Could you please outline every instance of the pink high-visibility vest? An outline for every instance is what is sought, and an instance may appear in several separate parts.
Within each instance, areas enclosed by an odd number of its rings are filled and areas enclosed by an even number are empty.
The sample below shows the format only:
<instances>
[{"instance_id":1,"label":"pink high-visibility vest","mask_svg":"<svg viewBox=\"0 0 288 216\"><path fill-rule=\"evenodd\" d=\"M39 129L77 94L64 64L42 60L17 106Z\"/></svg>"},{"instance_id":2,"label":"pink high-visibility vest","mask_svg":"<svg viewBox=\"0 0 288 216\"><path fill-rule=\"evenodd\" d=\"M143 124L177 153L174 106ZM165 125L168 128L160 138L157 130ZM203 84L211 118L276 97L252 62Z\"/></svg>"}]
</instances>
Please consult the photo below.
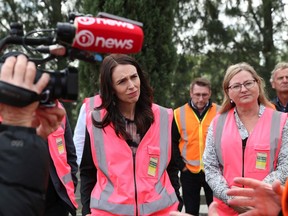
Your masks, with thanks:
<instances>
[{"instance_id":1,"label":"pink high-visibility vest","mask_svg":"<svg viewBox=\"0 0 288 216\"><path fill-rule=\"evenodd\" d=\"M247 140L243 158L243 151L242 140L239 133L239 129L237 127L233 109L224 114L218 115L215 118L213 126L213 131L215 138L215 145L218 159L223 168L223 175L227 182L229 187L234 186L243 187L240 185L233 185L233 179L236 177L247 177L262 180L270 173L275 170L282 141L282 131L288 115L268 108L266 108ZM219 215L238 215L236 212L222 201L214 197L214 198L218 203L218 211Z\"/></svg>"},{"instance_id":2,"label":"pink high-visibility vest","mask_svg":"<svg viewBox=\"0 0 288 216\"><path fill-rule=\"evenodd\" d=\"M93 126L92 117L99 121L105 115L106 111L102 110L89 111L87 114L87 128L90 138L93 161L97 169L97 182L91 194L90 206L92 215L110 216L115 215L131 216L138 215L144 216L151 215L164 216L168 215L170 211L177 210L178 200L166 170L171 157L171 129L173 114L172 110L153 104L152 109L154 114L155 120L139 144L134 156L132 151L124 139L116 135L112 125L106 126L103 130ZM100 105L101 101L100 97L96 96L89 99L98 101L89 103L94 106L96 104Z\"/></svg>"},{"instance_id":3,"label":"pink high-visibility vest","mask_svg":"<svg viewBox=\"0 0 288 216\"><path fill-rule=\"evenodd\" d=\"M67 160L67 155L65 141L64 133L65 133L66 120L66 116L64 116L63 121L62 119L61 125L58 129L50 134L49 133L48 140L48 144L50 155L53 161L56 171L57 174L60 180L64 186L70 200L75 207L76 208L78 208L78 205L76 201L75 193L75 189L73 181L71 172L71 168ZM58 105L61 109L63 107L62 106L59 102Z\"/></svg>"}]
</instances>

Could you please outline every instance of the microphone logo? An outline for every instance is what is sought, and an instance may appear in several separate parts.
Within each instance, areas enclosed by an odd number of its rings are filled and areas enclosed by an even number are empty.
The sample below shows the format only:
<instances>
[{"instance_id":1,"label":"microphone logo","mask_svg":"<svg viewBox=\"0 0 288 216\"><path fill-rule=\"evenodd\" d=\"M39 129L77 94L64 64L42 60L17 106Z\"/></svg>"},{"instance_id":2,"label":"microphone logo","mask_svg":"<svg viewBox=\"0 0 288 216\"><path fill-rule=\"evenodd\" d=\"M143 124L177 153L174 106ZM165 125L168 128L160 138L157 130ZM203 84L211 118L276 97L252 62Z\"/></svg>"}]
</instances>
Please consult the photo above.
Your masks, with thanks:
<instances>
[{"instance_id":1,"label":"microphone logo","mask_svg":"<svg viewBox=\"0 0 288 216\"><path fill-rule=\"evenodd\" d=\"M91 17L77 17L78 24L79 23L80 23L84 25L91 25L95 23L95 18Z\"/></svg>"},{"instance_id":2,"label":"microphone logo","mask_svg":"<svg viewBox=\"0 0 288 216\"><path fill-rule=\"evenodd\" d=\"M94 38L94 34L87 30L82 30L78 32L75 39L78 44L83 47L89 47L93 44L95 39Z\"/></svg>"}]
</instances>

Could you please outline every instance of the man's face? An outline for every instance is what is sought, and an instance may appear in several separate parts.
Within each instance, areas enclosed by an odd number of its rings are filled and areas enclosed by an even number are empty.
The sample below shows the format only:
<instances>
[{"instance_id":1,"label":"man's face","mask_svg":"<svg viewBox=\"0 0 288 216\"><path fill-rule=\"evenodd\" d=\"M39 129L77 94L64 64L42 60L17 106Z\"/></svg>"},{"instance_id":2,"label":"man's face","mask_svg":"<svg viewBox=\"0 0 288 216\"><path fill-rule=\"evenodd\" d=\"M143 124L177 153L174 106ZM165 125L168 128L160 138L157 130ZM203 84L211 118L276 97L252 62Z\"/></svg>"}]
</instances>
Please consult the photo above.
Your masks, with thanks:
<instances>
[{"instance_id":1,"label":"man's face","mask_svg":"<svg viewBox=\"0 0 288 216\"><path fill-rule=\"evenodd\" d=\"M193 88L193 89L190 90L190 96L194 105L195 105L198 110L202 110L208 102L211 96L211 92L208 87L204 86L200 86L196 84L195 84Z\"/></svg>"},{"instance_id":2,"label":"man's face","mask_svg":"<svg viewBox=\"0 0 288 216\"><path fill-rule=\"evenodd\" d=\"M271 84L272 84L272 89L273 87L276 91L277 92L288 92L288 68L284 68L286 69L280 69L274 72L274 78Z\"/></svg>"}]
</instances>

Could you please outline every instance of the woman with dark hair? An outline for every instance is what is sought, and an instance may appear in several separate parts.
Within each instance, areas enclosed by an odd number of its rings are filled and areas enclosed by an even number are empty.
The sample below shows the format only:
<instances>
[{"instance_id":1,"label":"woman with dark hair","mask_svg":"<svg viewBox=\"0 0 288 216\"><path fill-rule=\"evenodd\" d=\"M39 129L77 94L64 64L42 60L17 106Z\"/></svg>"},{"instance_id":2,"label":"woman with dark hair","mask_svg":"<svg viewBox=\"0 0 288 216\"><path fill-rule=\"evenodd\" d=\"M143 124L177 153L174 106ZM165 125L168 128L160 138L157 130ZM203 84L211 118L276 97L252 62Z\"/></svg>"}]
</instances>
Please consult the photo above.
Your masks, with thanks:
<instances>
[{"instance_id":1,"label":"woman with dark hair","mask_svg":"<svg viewBox=\"0 0 288 216\"><path fill-rule=\"evenodd\" d=\"M171 128L173 113L171 109L165 108L153 103L153 92L145 75L138 64L132 57L122 54L111 54L104 59L100 70L100 95L85 99L86 121L86 132L84 150L80 167L81 185L81 198L83 206L82 213L84 215L153 215L168 215L170 211L177 209L179 203L174 189L178 192L179 187L178 170L173 168L171 137Z\"/></svg>"}]
</instances>

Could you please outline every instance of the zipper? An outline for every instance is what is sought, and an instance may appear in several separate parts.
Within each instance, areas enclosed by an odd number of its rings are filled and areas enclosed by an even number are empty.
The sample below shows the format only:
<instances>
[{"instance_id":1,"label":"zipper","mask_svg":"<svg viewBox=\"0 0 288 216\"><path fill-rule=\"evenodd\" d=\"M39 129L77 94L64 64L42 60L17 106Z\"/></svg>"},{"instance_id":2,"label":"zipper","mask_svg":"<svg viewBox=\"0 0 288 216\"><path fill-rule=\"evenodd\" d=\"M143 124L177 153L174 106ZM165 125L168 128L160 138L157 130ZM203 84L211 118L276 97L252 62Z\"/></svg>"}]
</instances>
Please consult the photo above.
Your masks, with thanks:
<instances>
[{"instance_id":1,"label":"zipper","mask_svg":"<svg viewBox=\"0 0 288 216\"><path fill-rule=\"evenodd\" d=\"M135 197L136 209L135 216L138 216L138 206L137 191L136 176L136 154L137 148L131 148L132 152L133 160L133 169L134 183L135 193Z\"/></svg>"},{"instance_id":2,"label":"zipper","mask_svg":"<svg viewBox=\"0 0 288 216\"><path fill-rule=\"evenodd\" d=\"M244 138L246 139L242 139L242 177L244 177L244 170L245 172L244 168L244 163L245 165L244 161L245 161L244 155L247 141L248 137ZM244 187L244 186L245 185L241 186Z\"/></svg>"}]
</instances>

